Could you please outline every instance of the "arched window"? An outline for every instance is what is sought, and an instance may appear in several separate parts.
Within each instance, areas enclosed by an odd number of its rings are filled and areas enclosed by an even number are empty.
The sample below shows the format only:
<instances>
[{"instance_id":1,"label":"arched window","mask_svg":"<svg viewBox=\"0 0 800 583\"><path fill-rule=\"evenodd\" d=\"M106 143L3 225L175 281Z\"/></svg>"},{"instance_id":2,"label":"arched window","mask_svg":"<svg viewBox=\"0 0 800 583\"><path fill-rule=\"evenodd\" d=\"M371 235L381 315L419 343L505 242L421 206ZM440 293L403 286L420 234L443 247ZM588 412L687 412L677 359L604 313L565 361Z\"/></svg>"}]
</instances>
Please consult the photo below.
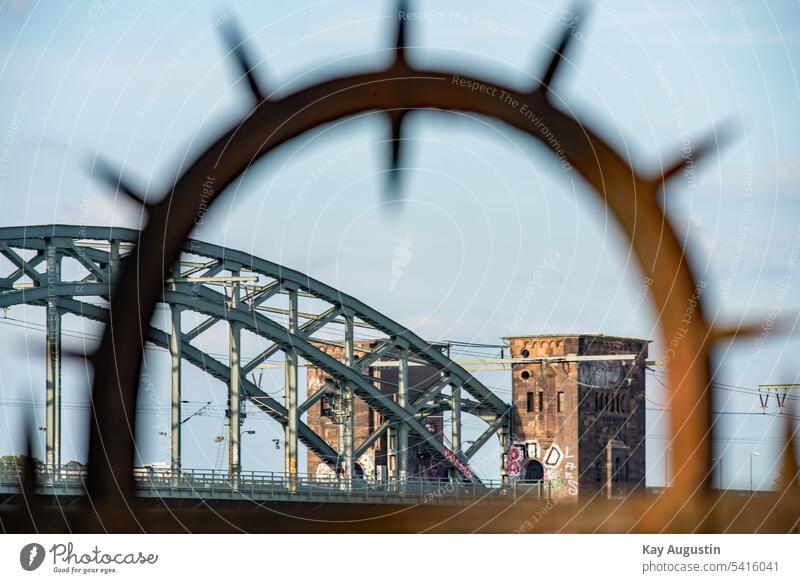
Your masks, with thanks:
<instances>
[{"instance_id":1,"label":"arched window","mask_svg":"<svg viewBox=\"0 0 800 583\"><path fill-rule=\"evenodd\" d=\"M524 481L529 482L542 481L544 477L544 471L543 466L538 460L529 460L524 468L524 475L523 477Z\"/></svg>"}]
</instances>

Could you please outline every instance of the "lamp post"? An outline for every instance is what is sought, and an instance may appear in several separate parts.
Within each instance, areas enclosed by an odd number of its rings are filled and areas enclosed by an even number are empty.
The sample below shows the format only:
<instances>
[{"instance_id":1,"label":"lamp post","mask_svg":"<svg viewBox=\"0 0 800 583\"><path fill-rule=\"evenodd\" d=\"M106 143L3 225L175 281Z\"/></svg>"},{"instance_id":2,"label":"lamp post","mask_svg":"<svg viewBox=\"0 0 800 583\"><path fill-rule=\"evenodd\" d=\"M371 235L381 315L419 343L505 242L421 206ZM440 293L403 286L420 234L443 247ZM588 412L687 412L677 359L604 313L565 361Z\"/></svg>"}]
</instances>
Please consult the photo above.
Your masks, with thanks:
<instances>
[{"instance_id":1,"label":"lamp post","mask_svg":"<svg viewBox=\"0 0 800 583\"><path fill-rule=\"evenodd\" d=\"M750 466L750 491L753 491L753 457L755 456L759 456L761 455L757 452L751 451L750 454L749 458Z\"/></svg>"}]
</instances>

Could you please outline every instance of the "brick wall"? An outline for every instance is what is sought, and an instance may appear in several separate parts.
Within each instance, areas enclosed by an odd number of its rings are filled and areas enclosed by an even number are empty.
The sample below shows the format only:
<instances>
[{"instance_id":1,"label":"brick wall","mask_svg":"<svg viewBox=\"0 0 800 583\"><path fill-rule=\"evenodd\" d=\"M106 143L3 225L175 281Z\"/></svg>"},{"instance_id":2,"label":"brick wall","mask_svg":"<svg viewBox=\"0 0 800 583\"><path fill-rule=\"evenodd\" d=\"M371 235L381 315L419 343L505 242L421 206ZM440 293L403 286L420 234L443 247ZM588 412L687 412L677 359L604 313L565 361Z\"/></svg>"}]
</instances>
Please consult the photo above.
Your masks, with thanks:
<instances>
[{"instance_id":1,"label":"brick wall","mask_svg":"<svg viewBox=\"0 0 800 583\"><path fill-rule=\"evenodd\" d=\"M617 361L528 363L515 364L512 368L512 396L514 411L513 440L524 448L526 456L522 463L521 480L535 475L540 467L554 497L622 495L636 487L644 488L645 454L644 444L645 426L645 379L644 364L647 354L647 341L594 335L516 337L508 339L512 358L533 358L546 356L636 354L640 357L635 363Z\"/></svg>"},{"instance_id":2,"label":"brick wall","mask_svg":"<svg viewBox=\"0 0 800 583\"><path fill-rule=\"evenodd\" d=\"M360 470L367 479L385 477L388 467L394 463L386 456L389 449L387 435L385 434L356 461ZM419 439L410 434L409 439L408 470L409 477L443 477L446 473L419 446ZM384 420L356 396L355 404L354 440L356 449ZM339 426L334 420L322 415L322 402L318 401L307 413L307 424L337 451ZM409 365L409 402L413 402L423 391L439 378L439 373L435 367ZM397 395L398 368L394 367L375 367L368 368L367 375L378 380L374 383L384 394ZM326 387L335 388L333 381L321 369L309 367L307 377L307 390L309 396ZM307 472L312 475L334 475L317 456L308 452ZM443 429L443 414L425 417L422 421L434 434L441 436ZM344 360L344 349L338 346L319 344L319 348L338 360ZM377 347L377 342L356 342L354 353L356 358Z\"/></svg>"}]
</instances>

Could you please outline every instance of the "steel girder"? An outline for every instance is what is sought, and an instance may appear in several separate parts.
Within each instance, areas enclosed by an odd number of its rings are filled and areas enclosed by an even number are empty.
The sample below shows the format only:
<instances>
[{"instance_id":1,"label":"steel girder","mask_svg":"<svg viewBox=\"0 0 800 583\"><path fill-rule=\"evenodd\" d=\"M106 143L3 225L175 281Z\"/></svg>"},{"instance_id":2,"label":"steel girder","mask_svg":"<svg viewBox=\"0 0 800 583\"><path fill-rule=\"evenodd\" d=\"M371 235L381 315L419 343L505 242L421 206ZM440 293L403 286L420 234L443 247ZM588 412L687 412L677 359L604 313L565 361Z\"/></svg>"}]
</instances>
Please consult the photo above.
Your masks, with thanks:
<instances>
[{"instance_id":1,"label":"steel girder","mask_svg":"<svg viewBox=\"0 0 800 583\"><path fill-rule=\"evenodd\" d=\"M441 394L446 387L461 388L476 400L459 400L461 412L474 415L490 424L479 440L481 446L493 435L510 431L510 407L457 364L409 330L350 296L294 270L242 252L195 240L188 240L184 249L187 256L203 258L176 270L174 279L161 299L170 306L205 314L208 318L191 330L180 335L180 357L222 381L230 380L230 368L192 344L192 340L221 321L228 321L274 343L249 362L242 363L241 388L246 399L285 426L289 415L286 408L244 377L277 352L291 350L344 385L352 387L355 394L384 417L384 430L392 423L401 424L421 439L423 446L448 467L459 468L465 477L474 478L467 464L453 464L452 453L439 438L426 429L422 421L425 416L455 409L452 398ZM40 226L0 228L0 251L17 269L7 277L0 279L0 308L22 303L40 305L55 298L60 311L100 321L106 321L108 309L74 298L90 296L108 299L113 282L115 248L118 259L120 245L133 245L138 241L139 231L119 227ZM378 389L364 370L378 358L392 358L392 351L405 346L416 362L436 367L442 375L415 400L402 406ZM311 335L344 315L387 336L379 348L367 353L349 367L320 349ZM260 311L260 306L273 295L291 290L328 305L317 314L304 314L306 320L295 334ZM232 309L230 298L206 285L196 284L225 271L237 274L241 269L263 280L256 288L240 297L240 304ZM49 281L36 268L44 259L48 242L54 245L59 256L73 258L87 274L77 281ZM298 438L325 463L335 467L342 457L304 422L298 425ZM169 348L170 334L152 326L146 339L161 348ZM357 452L364 452L381 434L382 430L355 447ZM478 450L477 442L467 452L454 452L466 463ZM314 396L298 406L300 416L307 411ZM25 259L18 252L18 248L33 251L33 256ZM24 285L19 281L26 277L32 281Z\"/></svg>"}]
</instances>

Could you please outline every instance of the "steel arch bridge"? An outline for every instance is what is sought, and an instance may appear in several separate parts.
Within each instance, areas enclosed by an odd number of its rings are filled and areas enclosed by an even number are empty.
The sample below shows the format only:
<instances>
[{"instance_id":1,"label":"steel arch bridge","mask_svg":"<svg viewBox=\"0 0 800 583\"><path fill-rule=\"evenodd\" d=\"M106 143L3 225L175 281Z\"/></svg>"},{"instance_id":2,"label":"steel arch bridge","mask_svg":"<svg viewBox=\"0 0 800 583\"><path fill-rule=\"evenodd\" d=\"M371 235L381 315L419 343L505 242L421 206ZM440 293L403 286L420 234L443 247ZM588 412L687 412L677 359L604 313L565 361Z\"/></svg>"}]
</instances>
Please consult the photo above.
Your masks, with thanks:
<instances>
[{"instance_id":1,"label":"steel arch bridge","mask_svg":"<svg viewBox=\"0 0 800 583\"><path fill-rule=\"evenodd\" d=\"M165 286L162 301L171 313L169 332L151 325L142 340L168 350L171 358L171 471L181 471L181 363L187 361L228 386L228 431L229 475L236 480L241 470L241 418L244 401L249 401L285 428L285 474L297 475L298 441L341 476L354 477L357 457L386 433L394 435L389 453L395 460L389 477L402 482L407 479L410 435L458 481L479 481L468 462L495 435L500 439L501 459L510 442L511 408L438 348L362 302L304 274L244 252L190 239ZM93 226L47 225L0 228L0 254L11 263L11 272L0 278L0 309L20 304L46 307L46 466L60 466L61 402L61 319L65 313L107 323L111 292L122 262L134 249L141 232L132 229ZM341 396L345 408L338 451L304 421L303 416L325 393L319 389L301 403L298 388L298 370L302 361L325 372ZM283 353L285 372L285 398L282 404L246 378L249 373ZM221 321L228 324L229 363L225 364L192 342ZM353 406L357 398L379 414L382 421L360 445L355 443ZM398 368L396 395L384 393L368 371L378 360ZM465 413L476 416L488 425L468 449L462 449L461 420ZM449 446L426 426L423 419L448 410L452 416ZM408 364L432 367L437 371L429 385L410 393ZM253 358L244 361L241 348L244 330L272 343ZM355 328L365 328L380 337L366 350L355 338ZM200 323L185 331L183 316L187 311L202 315ZM334 329L341 335L341 343L318 339L313 335ZM324 346L339 345L344 358L333 358ZM271 306L280 298L288 308Z\"/></svg>"}]
</instances>

